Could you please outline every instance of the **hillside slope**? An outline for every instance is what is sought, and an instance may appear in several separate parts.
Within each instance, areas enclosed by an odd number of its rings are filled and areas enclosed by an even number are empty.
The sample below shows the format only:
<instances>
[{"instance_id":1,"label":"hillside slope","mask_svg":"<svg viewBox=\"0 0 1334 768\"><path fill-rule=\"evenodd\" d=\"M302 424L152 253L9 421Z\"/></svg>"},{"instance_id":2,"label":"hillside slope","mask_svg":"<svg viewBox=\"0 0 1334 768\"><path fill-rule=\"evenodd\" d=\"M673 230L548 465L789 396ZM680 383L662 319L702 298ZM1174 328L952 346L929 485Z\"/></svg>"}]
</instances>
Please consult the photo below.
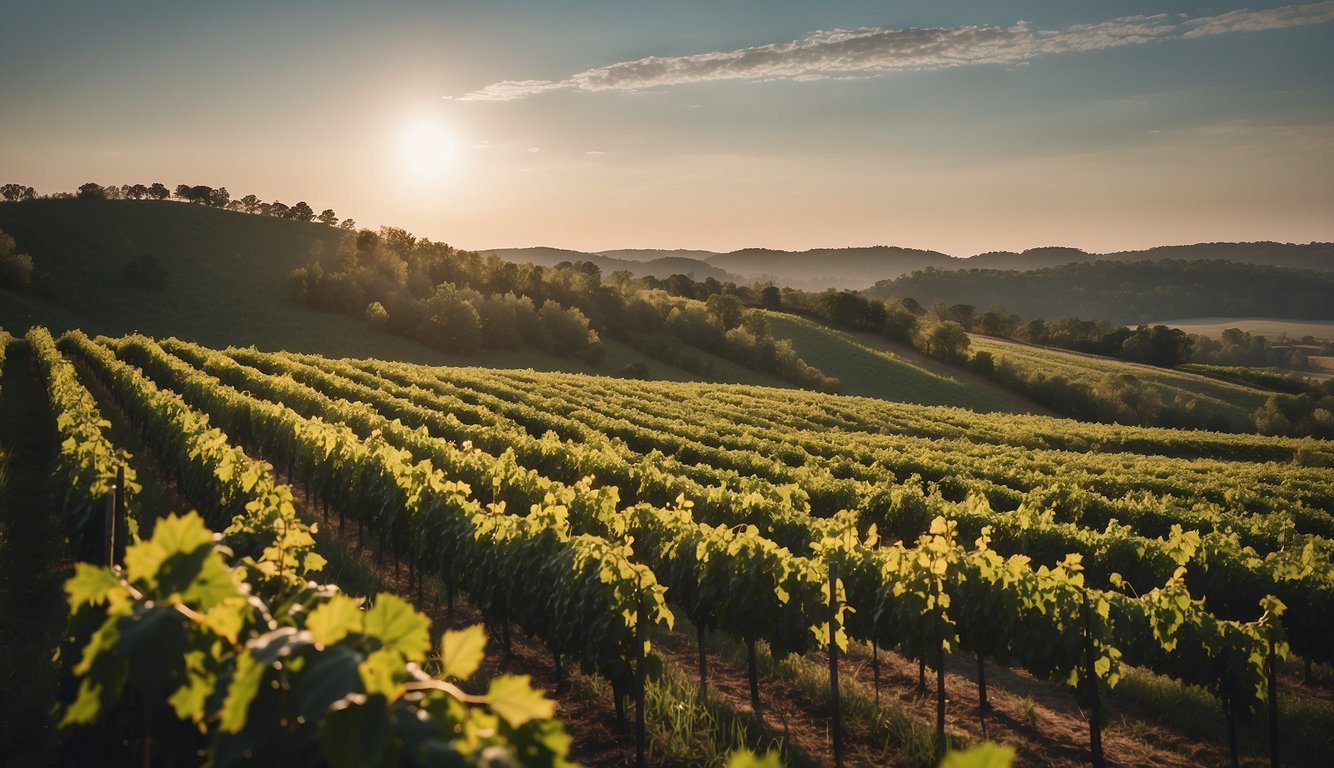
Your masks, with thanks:
<instances>
[{"instance_id":1,"label":"hillside slope","mask_svg":"<svg viewBox=\"0 0 1334 768\"><path fill-rule=\"evenodd\" d=\"M1022 370L1039 371L1049 377L1063 377L1067 380L1096 383L1114 375L1131 375L1159 389L1165 401L1196 402L1203 410L1221 415L1234 429L1249 431L1253 428L1253 412L1264 404L1271 393L1243 385L1210 378L1198 374L1146 365L1060 349L1036 346L1019 342L972 334L970 348L974 353L984 351L991 354L997 365L1004 363Z\"/></svg>"},{"instance_id":2,"label":"hillside slope","mask_svg":"<svg viewBox=\"0 0 1334 768\"><path fill-rule=\"evenodd\" d=\"M865 338L797 316L768 312L768 317L775 336L789 338L801 357L842 382L841 393L931 405L946 405L962 407L982 412L1048 413L1045 409L990 382L977 382L972 375L965 376L934 360L929 366L890 349L891 343L881 338Z\"/></svg>"},{"instance_id":3,"label":"hillside slope","mask_svg":"<svg viewBox=\"0 0 1334 768\"><path fill-rule=\"evenodd\" d=\"M0 229L13 235L21 250L33 256L37 271L52 274L56 290L53 300L6 291L0 294L0 326L18 334L37 323L58 331L80 328L91 334L117 335L137 331L158 336L176 336L210 345L250 345L333 356L376 357L422 363L601 373L614 373L631 362L642 363L656 378L689 380L700 378L646 357L621 343L606 340L606 358L598 369L573 358L557 357L530 347L518 352L487 351L467 358L439 352L410 340L374 331L364 322L337 314L316 312L286 299L287 278L291 270L312 260L312 247L318 243L328 265L343 233L325 225L244 214L175 202L60 199L0 204ZM157 256L167 270L167 289L161 292L144 291L131 286L122 275L126 262L145 253ZM714 380L737 383L776 384L774 380L718 358L714 361Z\"/></svg>"}]
</instances>

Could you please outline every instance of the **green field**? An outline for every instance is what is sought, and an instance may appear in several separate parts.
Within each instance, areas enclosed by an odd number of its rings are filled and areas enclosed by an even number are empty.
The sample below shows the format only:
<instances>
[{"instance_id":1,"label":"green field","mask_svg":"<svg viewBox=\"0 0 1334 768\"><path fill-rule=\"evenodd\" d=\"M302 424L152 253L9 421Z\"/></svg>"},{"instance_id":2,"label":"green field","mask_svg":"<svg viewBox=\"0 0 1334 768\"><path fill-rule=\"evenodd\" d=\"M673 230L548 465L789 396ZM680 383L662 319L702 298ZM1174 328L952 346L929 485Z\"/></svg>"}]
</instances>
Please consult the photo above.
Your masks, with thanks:
<instances>
[{"instance_id":1,"label":"green field","mask_svg":"<svg viewBox=\"0 0 1334 768\"><path fill-rule=\"evenodd\" d=\"M800 356L829 375L839 378L842 384L840 393L931 405L951 405L983 412L1005 411L1016 412L1038 412L1040 408L1020 397L993 386L977 387L947 373L936 372L883 348L876 348L849 333L798 316L769 312L768 316L775 337L789 338Z\"/></svg>"},{"instance_id":2,"label":"green field","mask_svg":"<svg viewBox=\"0 0 1334 768\"><path fill-rule=\"evenodd\" d=\"M1317 340L1325 341L1334 340L1334 320L1322 321L1302 321L1267 318L1187 318L1156 323L1178 328L1190 334L1198 334L1215 338L1220 337L1223 331L1230 328L1236 328L1254 335L1261 335L1272 341L1285 333L1289 340L1299 340L1308 335ZM1334 297L1331 298L1331 308L1334 312Z\"/></svg>"},{"instance_id":3,"label":"green field","mask_svg":"<svg viewBox=\"0 0 1334 768\"><path fill-rule=\"evenodd\" d=\"M1243 428L1251 423L1253 412L1264 404L1271 393L1250 387L1214 379L1200 375L1092 355L972 334L971 352L989 352L998 364L1003 360L1023 370L1039 371L1048 376L1061 376L1070 381L1096 382L1112 375L1130 374L1159 389L1169 403L1179 396L1184 401L1195 400L1208 409L1219 414L1233 424Z\"/></svg>"}]
</instances>

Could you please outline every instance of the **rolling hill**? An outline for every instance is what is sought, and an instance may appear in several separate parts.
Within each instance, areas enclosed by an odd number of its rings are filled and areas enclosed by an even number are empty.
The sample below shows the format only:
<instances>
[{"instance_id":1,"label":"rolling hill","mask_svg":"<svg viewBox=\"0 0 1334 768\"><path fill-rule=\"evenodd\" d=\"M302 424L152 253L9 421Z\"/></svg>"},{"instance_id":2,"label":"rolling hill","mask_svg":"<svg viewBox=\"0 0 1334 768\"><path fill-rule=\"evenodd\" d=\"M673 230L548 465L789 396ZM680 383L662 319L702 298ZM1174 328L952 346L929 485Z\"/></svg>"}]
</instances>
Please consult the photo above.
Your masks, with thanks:
<instances>
[{"instance_id":1,"label":"rolling hill","mask_svg":"<svg viewBox=\"0 0 1334 768\"><path fill-rule=\"evenodd\" d=\"M642 365L653 379L789 386L781 380L696 348L691 353L711 365L706 377L657 361L614 339L603 339L605 357L597 368L575 358L555 356L527 345L518 352L487 350L466 357L439 352L407 339L374 331L363 321L338 314L317 312L288 300L285 292L289 271L312 260L312 248L321 248L327 265L343 232L323 225L239 213L174 202L60 199L0 205L0 229L14 235L21 250L33 255L37 270L52 275L56 293L51 299L6 291L0 294L0 328L20 334L33 325L44 325L56 332L79 328L90 334L118 335L135 331L217 345L254 345L264 349L297 351L333 356L374 357L420 363L614 374L633 362ZM943 388L913 383L937 377L906 363L886 371L887 362L868 357L883 385L863 388L854 375L849 380L854 392L913 402L968 406L980 403L961 385ZM125 263L142 254L157 255L168 271L167 289L159 293L132 288L122 275ZM541 248L556 264L578 254Z\"/></svg>"},{"instance_id":2,"label":"rolling hill","mask_svg":"<svg viewBox=\"0 0 1334 768\"><path fill-rule=\"evenodd\" d=\"M691 256L678 255L667 252L663 255L645 259L625 258L610 253L593 253L548 247L494 249L481 251L482 255L494 255L507 261L522 263L530 263L551 267L561 263L586 261L595 264L605 276L617 271L627 271L638 277L650 276L660 278L666 278L673 274L685 274L701 281L711 277L723 282L747 282L746 278Z\"/></svg>"},{"instance_id":3,"label":"rolling hill","mask_svg":"<svg viewBox=\"0 0 1334 768\"><path fill-rule=\"evenodd\" d=\"M484 250L510 260L552 265L564 261L592 261L607 274L618 269L662 279L676 273L740 283L766 282L811 290L838 289L866 290L881 281L892 280L929 268L945 271L978 269L1024 271L1099 261L1125 262L1166 260L1181 261L1212 260L1325 272L1334 271L1334 243L1293 244L1269 242L1246 243L1205 243L1098 254L1071 247L1037 247L1020 252L997 251L961 258L934 251L882 245L864 247L820 248L801 251L749 248L728 252L697 250L622 249L593 252L540 247Z\"/></svg>"},{"instance_id":4,"label":"rolling hill","mask_svg":"<svg viewBox=\"0 0 1334 768\"><path fill-rule=\"evenodd\" d=\"M312 248L321 248L328 264L343 232L325 225L244 214L175 202L60 199L0 204L0 224L35 261L37 271L52 275L56 294L51 299L5 291L0 294L0 327L19 334L39 323L59 332L79 327L88 333L113 335L136 331L218 345L234 344L348 357L378 357L421 363L582 372L614 372L634 361L645 365L654 376L677 381L700 378L651 359L610 339L601 368L529 347L517 352L486 351L466 358L439 352L409 340L375 331L357 319L331 313L318 313L286 299L286 283L291 270L312 260ZM168 272L165 292L137 290L122 277L125 263L144 254L157 255ZM713 361L714 381L779 385L778 381L716 357Z\"/></svg>"},{"instance_id":5,"label":"rolling hill","mask_svg":"<svg viewBox=\"0 0 1334 768\"><path fill-rule=\"evenodd\" d=\"M173 202L82 200L41 200L0 206L0 229L11 233L55 284L53 299L5 291L0 302L0 327L19 333L38 323L57 331L79 328L93 334L121 334L136 331L218 345L247 345L336 356L385 358L421 363L615 374L634 362L645 367L650 378L786 386L782 381L697 349L697 356L711 363L709 376L702 376L656 361L618 341L604 338L606 356L599 367L525 346L518 352L486 351L466 357L438 352L407 339L376 332L358 319L311 310L286 299L287 273L312 259L313 249L332 254L342 233L323 225L242 214ZM793 315L770 314L775 337L789 339L800 357L842 382L842 393L904 402L958 406L982 412L1048 412L1031 401L969 371L934 361L873 335L848 333ZM1264 400L1263 394L1200 377L977 337L974 346L1023 364L1061 370L1070 376L1101 378L1112 372L1131 372L1175 394L1205 402L1239 428ZM126 261L144 254L158 255L168 272L167 290L155 293L134 288L122 276ZM578 258L578 252L543 249L556 262Z\"/></svg>"}]
</instances>

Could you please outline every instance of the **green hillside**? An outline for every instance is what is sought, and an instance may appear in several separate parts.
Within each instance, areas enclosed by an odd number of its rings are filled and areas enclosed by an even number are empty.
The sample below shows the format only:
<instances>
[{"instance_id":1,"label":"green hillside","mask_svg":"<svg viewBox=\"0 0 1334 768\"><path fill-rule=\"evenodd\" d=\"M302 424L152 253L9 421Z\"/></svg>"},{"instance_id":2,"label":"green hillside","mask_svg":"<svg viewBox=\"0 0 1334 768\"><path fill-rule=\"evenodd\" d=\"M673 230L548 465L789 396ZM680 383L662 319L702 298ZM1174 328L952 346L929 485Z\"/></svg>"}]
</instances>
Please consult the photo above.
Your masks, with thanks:
<instances>
[{"instance_id":1,"label":"green hillside","mask_svg":"<svg viewBox=\"0 0 1334 768\"><path fill-rule=\"evenodd\" d=\"M1113 375L1130 374L1159 389L1169 401L1179 397L1184 401L1195 400L1203 408L1220 415L1236 427L1244 429L1253 423L1252 413L1264 404L1270 393L1260 390L1191 373L1058 349L1037 346L973 334L970 348L972 352L989 352L998 366L1003 361L1019 369L1041 371L1049 377L1061 376L1068 380L1095 382Z\"/></svg>"},{"instance_id":2,"label":"green hillside","mask_svg":"<svg viewBox=\"0 0 1334 768\"><path fill-rule=\"evenodd\" d=\"M605 340L606 355L600 367L528 347L518 352L484 351L468 358L439 352L407 339L377 332L358 320L333 313L319 313L287 300L285 290L290 270L312 260L311 249L319 242L328 264L343 232L324 225L238 213L176 202L62 199L0 204L0 229L15 237L19 250L33 256L36 270L53 276L56 295L51 299L5 291L0 296L0 326L18 334L39 323L57 331L79 328L90 334L116 335L136 331L159 336L174 336L214 345L246 345L335 356L387 358L419 363L602 373L614 373L633 361L644 364L655 378L690 381L701 377L650 359L615 340ZM157 255L168 272L166 291L143 291L132 286L122 277L125 263L144 254ZM781 385L779 381L700 351L699 356L713 362L713 381Z\"/></svg>"},{"instance_id":3,"label":"green hillside","mask_svg":"<svg viewBox=\"0 0 1334 768\"><path fill-rule=\"evenodd\" d=\"M931 405L953 405L983 412L1040 412L1037 406L988 382L981 386L964 381L962 376L945 371L933 370L883 348L889 344L880 340L876 347L849 333L796 316L770 312L768 316L775 337L789 337L801 358L842 382L841 393ZM936 362L937 369L948 367Z\"/></svg>"}]
</instances>

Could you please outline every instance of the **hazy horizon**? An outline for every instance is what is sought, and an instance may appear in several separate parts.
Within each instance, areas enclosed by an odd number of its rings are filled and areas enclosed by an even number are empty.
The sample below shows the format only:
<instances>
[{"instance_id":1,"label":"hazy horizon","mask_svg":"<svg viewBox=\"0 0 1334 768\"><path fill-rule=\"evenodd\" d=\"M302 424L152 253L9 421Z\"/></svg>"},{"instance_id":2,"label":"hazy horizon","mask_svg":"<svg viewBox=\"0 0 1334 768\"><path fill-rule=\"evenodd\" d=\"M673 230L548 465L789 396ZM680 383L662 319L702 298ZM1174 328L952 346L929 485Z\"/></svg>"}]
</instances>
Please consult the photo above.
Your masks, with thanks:
<instances>
[{"instance_id":1,"label":"hazy horizon","mask_svg":"<svg viewBox=\"0 0 1334 768\"><path fill-rule=\"evenodd\" d=\"M953 2L892 7L866 1L813 5L748 1L721 8L703 1L647 6L602 2L408 3L187 6L157 1L91 7L65 2L11 2L0 51L8 76L0 85L9 120L0 147L1 179L32 185L40 192L71 191L83 182L206 184L291 204L301 199L367 225L388 224L472 249L548 246L588 252L640 248L726 252L753 246L786 250L892 245L962 256L1061 245L1101 253L1168 245L1231 241L1334 242L1334 91L1326 54L1334 47L1334 2L1280 4L1145 2L1102 4Z\"/></svg>"}]
</instances>

